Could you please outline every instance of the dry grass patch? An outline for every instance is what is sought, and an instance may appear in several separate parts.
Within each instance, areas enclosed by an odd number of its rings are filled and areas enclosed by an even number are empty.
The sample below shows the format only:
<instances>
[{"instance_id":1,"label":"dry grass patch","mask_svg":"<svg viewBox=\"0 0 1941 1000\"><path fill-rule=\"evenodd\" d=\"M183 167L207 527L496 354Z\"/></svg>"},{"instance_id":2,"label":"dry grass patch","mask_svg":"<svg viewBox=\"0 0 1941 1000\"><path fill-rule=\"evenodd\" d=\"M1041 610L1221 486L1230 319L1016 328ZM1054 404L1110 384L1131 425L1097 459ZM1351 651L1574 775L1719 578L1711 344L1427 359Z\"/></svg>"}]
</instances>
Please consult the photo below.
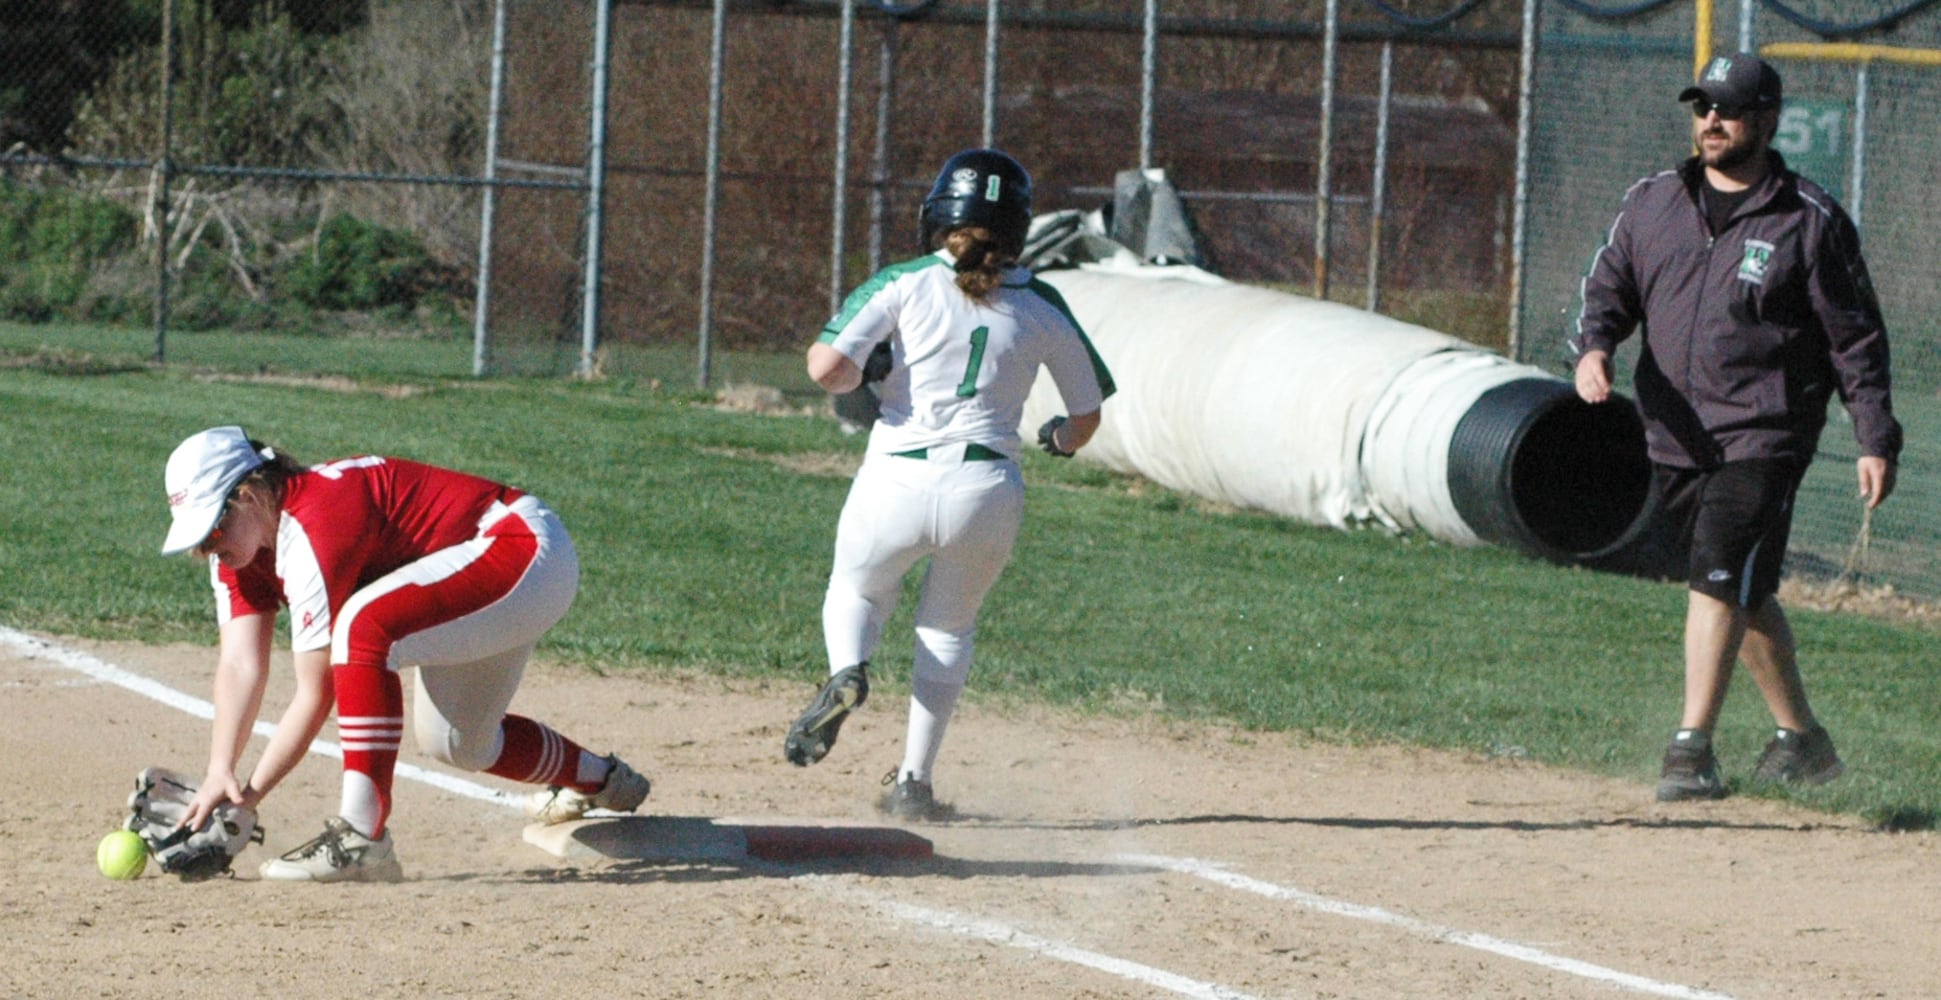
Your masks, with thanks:
<instances>
[{"instance_id":1,"label":"dry grass patch","mask_svg":"<svg viewBox=\"0 0 1941 1000\"><path fill-rule=\"evenodd\" d=\"M58 347L43 345L35 350L27 352L0 352L0 369L34 370L57 375L97 375L144 370L147 366L140 363L113 361L101 358L87 352Z\"/></svg>"},{"instance_id":2,"label":"dry grass patch","mask_svg":"<svg viewBox=\"0 0 1941 1000\"><path fill-rule=\"evenodd\" d=\"M431 391L427 386L387 383L374 384L339 375L305 375L258 373L250 374L212 373L197 374L198 381L265 385L315 389L346 394L367 393L390 399L405 399Z\"/></svg>"},{"instance_id":3,"label":"dry grass patch","mask_svg":"<svg viewBox=\"0 0 1941 1000\"><path fill-rule=\"evenodd\" d=\"M703 453L745 460L765 462L798 474L841 479L852 479L862 463L862 455L841 452L767 453L746 449L718 448L702 448Z\"/></svg>"},{"instance_id":4,"label":"dry grass patch","mask_svg":"<svg viewBox=\"0 0 1941 1000\"><path fill-rule=\"evenodd\" d=\"M816 412L814 407L791 407L781 389L755 383L731 383L721 388L716 394L714 405L718 410L769 416L809 416Z\"/></svg>"},{"instance_id":5,"label":"dry grass patch","mask_svg":"<svg viewBox=\"0 0 1941 1000\"><path fill-rule=\"evenodd\" d=\"M1889 621L1941 625L1941 604L1901 595L1891 584L1868 586L1846 577L1820 581L1805 580L1795 577L1782 580L1778 597L1786 605L1840 613L1849 613Z\"/></svg>"}]
</instances>

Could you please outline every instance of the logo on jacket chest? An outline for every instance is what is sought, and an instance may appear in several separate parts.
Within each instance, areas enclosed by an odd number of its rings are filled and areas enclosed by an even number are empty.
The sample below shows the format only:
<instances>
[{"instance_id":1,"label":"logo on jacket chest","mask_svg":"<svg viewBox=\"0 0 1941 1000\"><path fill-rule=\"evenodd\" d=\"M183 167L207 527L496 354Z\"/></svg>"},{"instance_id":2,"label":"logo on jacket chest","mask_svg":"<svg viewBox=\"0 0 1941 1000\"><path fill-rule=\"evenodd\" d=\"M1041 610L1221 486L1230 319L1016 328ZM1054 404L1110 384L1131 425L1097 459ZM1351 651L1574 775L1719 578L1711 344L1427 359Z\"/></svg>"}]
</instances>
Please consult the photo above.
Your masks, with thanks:
<instances>
[{"instance_id":1,"label":"logo on jacket chest","mask_svg":"<svg viewBox=\"0 0 1941 1000\"><path fill-rule=\"evenodd\" d=\"M1743 242L1743 254L1738 270L1738 280L1758 285L1764 284L1775 249L1775 244L1760 240L1748 239Z\"/></svg>"}]
</instances>

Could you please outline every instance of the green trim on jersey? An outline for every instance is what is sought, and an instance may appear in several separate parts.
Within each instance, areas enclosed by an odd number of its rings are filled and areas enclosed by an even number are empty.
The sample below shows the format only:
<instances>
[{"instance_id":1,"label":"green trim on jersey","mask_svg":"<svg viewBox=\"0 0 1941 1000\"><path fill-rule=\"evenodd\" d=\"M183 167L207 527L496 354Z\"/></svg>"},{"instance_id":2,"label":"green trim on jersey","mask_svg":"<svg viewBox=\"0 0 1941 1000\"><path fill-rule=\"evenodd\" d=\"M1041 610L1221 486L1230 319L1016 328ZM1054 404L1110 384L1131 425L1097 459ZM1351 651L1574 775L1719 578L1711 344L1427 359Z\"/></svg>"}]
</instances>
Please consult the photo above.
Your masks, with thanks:
<instances>
[{"instance_id":1,"label":"green trim on jersey","mask_svg":"<svg viewBox=\"0 0 1941 1000\"><path fill-rule=\"evenodd\" d=\"M818 334L817 343L831 344L876 293L902 276L935 266L945 266L947 262L934 254L886 266L848 296L837 314Z\"/></svg>"},{"instance_id":2,"label":"green trim on jersey","mask_svg":"<svg viewBox=\"0 0 1941 1000\"><path fill-rule=\"evenodd\" d=\"M1057 309L1069 320L1073 328L1077 332L1090 360L1100 387L1102 399L1109 398L1116 393L1116 385L1109 371L1079 322L1057 289L1034 275L1025 288L1035 293Z\"/></svg>"}]
</instances>

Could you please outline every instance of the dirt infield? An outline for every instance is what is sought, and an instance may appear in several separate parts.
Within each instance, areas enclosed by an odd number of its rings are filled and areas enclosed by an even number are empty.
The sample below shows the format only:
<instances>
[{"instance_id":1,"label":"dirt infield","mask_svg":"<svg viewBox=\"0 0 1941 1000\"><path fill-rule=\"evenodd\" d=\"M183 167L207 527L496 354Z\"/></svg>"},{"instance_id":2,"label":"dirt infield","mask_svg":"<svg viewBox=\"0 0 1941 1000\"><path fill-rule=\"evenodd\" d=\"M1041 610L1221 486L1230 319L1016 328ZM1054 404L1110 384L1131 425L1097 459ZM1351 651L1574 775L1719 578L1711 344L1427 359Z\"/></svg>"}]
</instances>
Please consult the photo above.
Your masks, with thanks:
<instances>
[{"instance_id":1,"label":"dirt infield","mask_svg":"<svg viewBox=\"0 0 1941 1000\"><path fill-rule=\"evenodd\" d=\"M246 852L240 877L193 885L155 874L116 884L94 872L94 842L118 822L133 774L150 763L201 773L208 722L73 665L1 641L1 833L17 859L5 866L0 995L26 997L250 996L517 997L647 996L1282 997L1939 996L1934 929L1941 924L1941 841L1931 834L1873 834L1856 822L1753 799L1661 807L1644 785L1549 770L1526 762L1396 749L1341 749L1259 734L996 709L971 694L945 747L937 788L961 819L917 828L935 843L934 859L811 864L562 862L522 841L523 818L504 805L401 779L392 826L408 879L400 885L289 886L256 880L254 863L310 837L336 805L337 762L313 756L266 805L269 845ZM514 707L638 764L656 782L647 810L673 817L814 817L874 822L878 778L898 760L905 709L888 687L849 723L829 760L804 771L781 761L780 738L811 685L642 680L534 667ZM58 649L84 654L205 700L212 650L59 641Z\"/></svg>"}]
</instances>

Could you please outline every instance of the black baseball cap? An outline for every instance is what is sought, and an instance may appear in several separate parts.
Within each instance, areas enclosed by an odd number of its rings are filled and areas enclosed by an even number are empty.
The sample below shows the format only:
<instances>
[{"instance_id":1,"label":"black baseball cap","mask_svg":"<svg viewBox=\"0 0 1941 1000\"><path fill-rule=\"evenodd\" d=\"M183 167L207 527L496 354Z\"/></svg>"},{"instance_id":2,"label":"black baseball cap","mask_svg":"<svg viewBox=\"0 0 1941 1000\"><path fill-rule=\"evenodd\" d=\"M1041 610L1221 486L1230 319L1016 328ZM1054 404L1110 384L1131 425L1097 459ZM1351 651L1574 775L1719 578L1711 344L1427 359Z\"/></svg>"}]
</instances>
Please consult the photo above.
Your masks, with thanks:
<instances>
[{"instance_id":1,"label":"black baseball cap","mask_svg":"<svg viewBox=\"0 0 1941 1000\"><path fill-rule=\"evenodd\" d=\"M1679 102L1703 99L1716 106L1745 109L1760 109L1776 107L1781 103L1782 89L1780 77L1767 63L1751 53L1715 56L1708 62L1693 84L1678 95Z\"/></svg>"}]
</instances>

